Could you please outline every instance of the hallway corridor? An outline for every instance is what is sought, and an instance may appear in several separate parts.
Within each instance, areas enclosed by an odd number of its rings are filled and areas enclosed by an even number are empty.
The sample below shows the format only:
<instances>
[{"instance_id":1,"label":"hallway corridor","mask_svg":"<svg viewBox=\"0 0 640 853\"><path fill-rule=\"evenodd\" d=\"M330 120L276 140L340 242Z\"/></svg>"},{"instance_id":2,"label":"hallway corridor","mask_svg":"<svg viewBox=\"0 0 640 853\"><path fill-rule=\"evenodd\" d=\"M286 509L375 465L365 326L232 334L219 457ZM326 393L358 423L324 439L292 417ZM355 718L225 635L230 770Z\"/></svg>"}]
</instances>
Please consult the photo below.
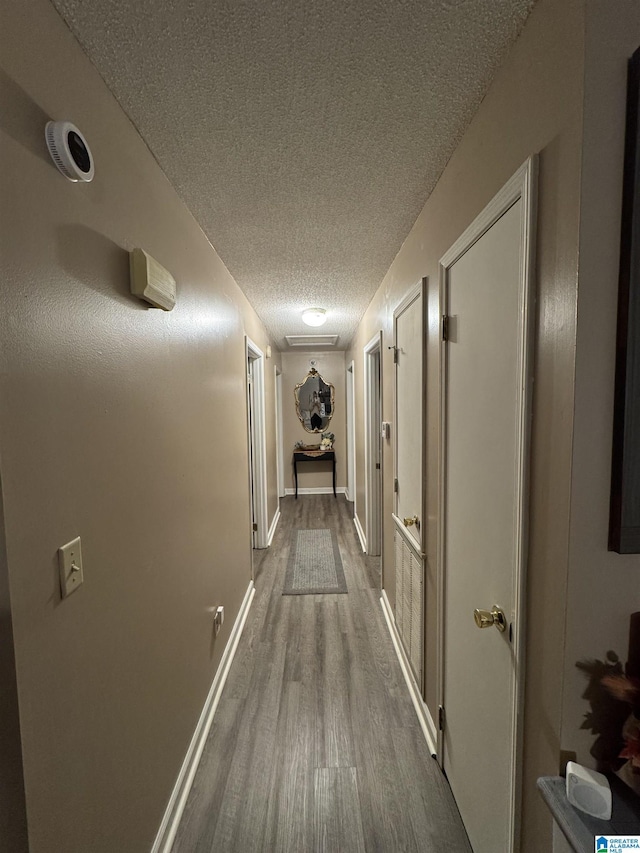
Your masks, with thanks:
<instances>
[{"instance_id":1,"label":"hallway corridor","mask_svg":"<svg viewBox=\"0 0 640 853\"><path fill-rule=\"evenodd\" d=\"M387 853L463 853L470 850L452 795L423 738L382 613L376 560L362 556L346 500L325 495L282 498L280 523L271 549L254 553L256 595L208 739L173 848L174 853L250 853L280 851L295 853L353 853L360 851ZM333 528L338 539L349 594L335 595L281 595L293 529Z\"/></svg>"}]
</instances>

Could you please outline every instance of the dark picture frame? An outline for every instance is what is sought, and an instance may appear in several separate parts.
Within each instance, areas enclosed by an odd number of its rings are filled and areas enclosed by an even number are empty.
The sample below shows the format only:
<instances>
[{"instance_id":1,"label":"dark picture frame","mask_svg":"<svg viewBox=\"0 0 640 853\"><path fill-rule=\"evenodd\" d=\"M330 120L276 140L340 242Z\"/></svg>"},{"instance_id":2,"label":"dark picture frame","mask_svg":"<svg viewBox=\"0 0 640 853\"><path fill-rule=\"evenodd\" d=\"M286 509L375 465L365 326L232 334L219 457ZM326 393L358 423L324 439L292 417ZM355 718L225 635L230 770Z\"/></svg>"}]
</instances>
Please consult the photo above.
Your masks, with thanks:
<instances>
[{"instance_id":1,"label":"dark picture frame","mask_svg":"<svg viewBox=\"0 0 640 853\"><path fill-rule=\"evenodd\" d=\"M639 135L640 93L640 47L629 60L628 71L626 130L625 140L617 334L612 463L609 538L609 550L621 553L640 553L640 139Z\"/></svg>"}]
</instances>

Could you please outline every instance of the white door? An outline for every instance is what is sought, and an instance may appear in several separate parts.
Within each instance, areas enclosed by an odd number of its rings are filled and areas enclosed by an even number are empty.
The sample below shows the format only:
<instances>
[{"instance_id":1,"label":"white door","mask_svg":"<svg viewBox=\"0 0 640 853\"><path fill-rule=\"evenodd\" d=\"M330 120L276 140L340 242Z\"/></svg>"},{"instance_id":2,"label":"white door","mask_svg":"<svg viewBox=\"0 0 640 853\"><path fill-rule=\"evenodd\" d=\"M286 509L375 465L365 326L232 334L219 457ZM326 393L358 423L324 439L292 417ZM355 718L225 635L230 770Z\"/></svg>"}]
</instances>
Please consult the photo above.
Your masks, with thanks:
<instances>
[{"instance_id":1,"label":"white door","mask_svg":"<svg viewBox=\"0 0 640 853\"><path fill-rule=\"evenodd\" d=\"M517 847L518 746L521 660L521 615L526 533L526 477L528 454L529 299L528 238L531 218L527 198L517 192L531 172L525 172L497 206L490 207L443 261L448 340L443 346L444 454L443 458L444 682L443 765L475 853L512 853Z\"/></svg>"},{"instance_id":2,"label":"white door","mask_svg":"<svg viewBox=\"0 0 640 853\"><path fill-rule=\"evenodd\" d=\"M381 531L382 525L381 512L382 500L381 443L381 334L377 334L364 348L365 388L365 494L366 510L365 515L367 552L368 556L381 556L382 537Z\"/></svg>"},{"instance_id":3,"label":"white door","mask_svg":"<svg viewBox=\"0 0 640 853\"><path fill-rule=\"evenodd\" d=\"M395 409L395 441L394 562L396 594L395 599L395 620L418 688L424 694L424 594L423 517L424 476L423 465L423 425L425 396L423 383L424 339L424 280L414 288L394 311Z\"/></svg>"},{"instance_id":4,"label":"white door","mask_svg":"<svg viewBox=\"0 0 640 853\"><path fill-rule=\"evenodd\" d=\"M423 309L422 284L394 311L395 329L396 394L396 516L402 520L408 534L420 550L422 543L422 511L423 489L422 452L423 435L422 426L424 395L423 388Z\"/></svg>"}]
</instances>

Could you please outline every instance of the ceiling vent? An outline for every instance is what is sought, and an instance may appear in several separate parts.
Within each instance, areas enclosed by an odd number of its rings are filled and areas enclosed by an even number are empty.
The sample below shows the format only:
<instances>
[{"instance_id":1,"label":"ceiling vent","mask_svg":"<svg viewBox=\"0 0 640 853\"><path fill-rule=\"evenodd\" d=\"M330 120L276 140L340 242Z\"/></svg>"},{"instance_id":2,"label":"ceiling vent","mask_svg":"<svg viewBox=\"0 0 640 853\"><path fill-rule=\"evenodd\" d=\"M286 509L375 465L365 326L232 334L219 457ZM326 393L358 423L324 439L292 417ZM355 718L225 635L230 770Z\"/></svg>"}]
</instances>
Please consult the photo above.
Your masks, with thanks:
<instances>
[{"instance_id":1,"label":"ceiling vent","mask_svg":"<svg viewBox=\"0 0 640 853\"><path fill-rule=\"evenodd\" d=\"M338 335L286 335L285 337L289 346L294 347L310 346L315 347L327 347L336 346L338 339Z\"/></svg>"}]
</instances>

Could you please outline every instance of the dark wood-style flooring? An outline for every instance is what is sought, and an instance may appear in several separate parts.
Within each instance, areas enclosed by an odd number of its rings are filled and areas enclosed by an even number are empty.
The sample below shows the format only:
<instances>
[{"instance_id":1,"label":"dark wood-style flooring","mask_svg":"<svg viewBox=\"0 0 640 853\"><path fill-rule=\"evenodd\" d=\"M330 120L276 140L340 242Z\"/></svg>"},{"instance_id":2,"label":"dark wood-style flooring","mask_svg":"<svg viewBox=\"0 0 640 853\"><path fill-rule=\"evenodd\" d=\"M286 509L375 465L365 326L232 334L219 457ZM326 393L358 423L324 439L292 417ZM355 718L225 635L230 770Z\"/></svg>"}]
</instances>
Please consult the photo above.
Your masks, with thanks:
<instances>
[{"instance_id":1,"label":"dark wood-style flooring","mask_svg":"<svg viewBox=\"0 0 640 853\"><path fill-rule=\"evenodd\" d=\"M358 851L448 853L469 853L470 847L448 785L425 744L388 632L379 601L379 560L362 556L349 508L343 496L305 496L281 499L281 520L271 549L255 553L256 595L219 705L174 845L173 853L273 853L354 853ZM349 594L281 596L293 528L333 528L337 533Z\"/></svg>"}]
</instances>

